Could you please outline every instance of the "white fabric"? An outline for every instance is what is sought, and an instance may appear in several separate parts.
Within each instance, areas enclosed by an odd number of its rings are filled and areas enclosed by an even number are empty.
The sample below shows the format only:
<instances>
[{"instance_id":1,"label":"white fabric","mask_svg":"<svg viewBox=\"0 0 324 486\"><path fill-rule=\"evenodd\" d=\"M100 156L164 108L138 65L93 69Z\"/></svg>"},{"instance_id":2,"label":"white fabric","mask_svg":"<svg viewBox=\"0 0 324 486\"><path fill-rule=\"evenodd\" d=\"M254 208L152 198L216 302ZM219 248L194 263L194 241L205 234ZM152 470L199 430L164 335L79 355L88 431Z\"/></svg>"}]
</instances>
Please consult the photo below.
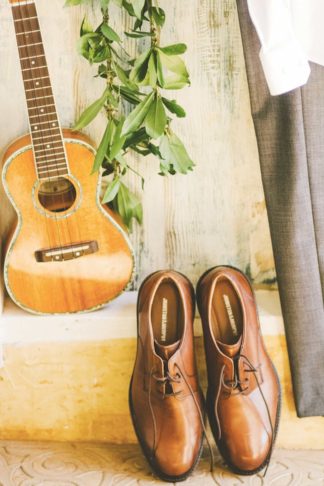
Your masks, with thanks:
<instances>
[{"instance_id":1,"label":"white fabric","mask_svg":"<svg viewBox=\"0 0 324 486\"><path fill-rule=\"evenodd\" d=\"M272 95L282 94L303 85L307 82L310 72L309 61L324 65L324 43L323 39L324 29L324 0L248 0L249 12L258 34L262 47L260 53L260 58L268 85Z\"/></svg>"}]
</instances>

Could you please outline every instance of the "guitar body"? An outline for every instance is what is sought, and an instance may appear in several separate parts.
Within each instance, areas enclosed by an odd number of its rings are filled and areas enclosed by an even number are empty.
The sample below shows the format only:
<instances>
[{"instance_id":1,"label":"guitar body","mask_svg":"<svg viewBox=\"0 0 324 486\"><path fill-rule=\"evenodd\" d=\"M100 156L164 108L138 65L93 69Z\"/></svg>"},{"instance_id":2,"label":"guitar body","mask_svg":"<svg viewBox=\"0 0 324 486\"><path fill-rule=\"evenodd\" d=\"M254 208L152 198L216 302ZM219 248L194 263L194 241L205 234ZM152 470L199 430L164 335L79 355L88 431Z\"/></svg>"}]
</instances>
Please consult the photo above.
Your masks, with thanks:
<instances>
[{"instance_id":1,"label":"guitar body","mask_svg":"<svg viewBox=\"0 0 324 486\"><path fill-rule=\"evenodd\" d=\"M45 182L37 179L30 136L26 135L11 145L4 156L3 181L6 192L17 213L17 219L15 228L8 244L4 265L4 273L7 290L14 302L26 310L36 313L69 313L93 310L109 302L124 290L132 277L134 264L133 254L127 234L111 212L105 210L99 201L99 182L97 174L90 175L94 159L94 150L86 137L78 133L63 129L63 138L71 174L58 177Z\"/></svg>"}]
</instances>

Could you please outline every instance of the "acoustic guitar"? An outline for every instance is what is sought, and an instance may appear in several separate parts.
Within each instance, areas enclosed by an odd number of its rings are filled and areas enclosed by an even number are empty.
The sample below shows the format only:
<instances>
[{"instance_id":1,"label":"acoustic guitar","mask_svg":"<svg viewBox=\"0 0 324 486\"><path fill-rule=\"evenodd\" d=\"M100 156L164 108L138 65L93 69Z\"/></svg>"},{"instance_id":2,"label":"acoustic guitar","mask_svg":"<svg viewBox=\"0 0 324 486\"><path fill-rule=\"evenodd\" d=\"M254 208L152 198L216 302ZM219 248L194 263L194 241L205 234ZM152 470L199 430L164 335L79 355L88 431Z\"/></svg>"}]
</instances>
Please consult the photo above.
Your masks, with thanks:
<instances>
[{"instance_id":1,"label":"acoustic guitar","mask_svg":"<svg viewBox=\"0 0 324 486\"><path fill-rule=\"evenodd\" d=\"M91 142L83 135L60 127L50 80L35 3L30 0L10 0L29 115L30 133L13 142L4 155L3 181L5 190L17 214L17 220L8 244L4 265L4 277L7 290L14 302L26 310L36 313L69 313L87 311L98 308L114 298L124 290L132 277L134 269L134 257L128 235L112 211L104 209L99 200L100 177L94 174L90 175L96 152Z\"/></svg>"}]
</instances>

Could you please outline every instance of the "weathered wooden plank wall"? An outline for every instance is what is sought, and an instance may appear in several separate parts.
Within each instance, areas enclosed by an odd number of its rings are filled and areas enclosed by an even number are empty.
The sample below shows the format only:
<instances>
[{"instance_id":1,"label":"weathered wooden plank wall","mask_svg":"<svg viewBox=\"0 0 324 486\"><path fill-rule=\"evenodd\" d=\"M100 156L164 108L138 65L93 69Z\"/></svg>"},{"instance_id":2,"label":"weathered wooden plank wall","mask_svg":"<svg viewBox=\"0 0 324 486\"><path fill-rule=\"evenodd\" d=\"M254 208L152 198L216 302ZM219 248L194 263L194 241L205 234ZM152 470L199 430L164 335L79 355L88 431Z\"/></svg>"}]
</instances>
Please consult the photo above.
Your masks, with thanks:
<instances>
[{"instance_id":1,"label":"weathered wooden plank wall","mask_svg":"<svg viewBox=\"0 0 324 486\"><path fill-rule=\"evenodd\" d=\"M188 50L185 57L191 74L192 87L174 94L187 110L187 118L176 123L176 128L196 163L193 174L166 179L157 175L158 166L154 158L145 159L135 158L136 168L145 175L146 185L143 196L144 214L144 226L135 228L132 237L136 250L138 266L137 281L141 280L147 273L163 267L173 267L183 272L195 281L206 268L214 264L230 263L250 272L256 282L266 282L274 276L272 254L260 177L254 132L250 115L248 94L235 0L161 0L160 4L167 12L167 22L163 32L163 42L167 44L180 41L188 44ZM43 32L45 46L59 113L63 126L71 126L82 109L102 91L101 82L92 78L88 64L76 54L76 43L84 8L63 8L64 0L36 0ZM28 126L23 90L10 11L7 0L0 0L0 147L4 148L10 141L26 131ZM3 234L7 233L8 225L14 214L2 193L0 214ZM129 26L129 20L116 9L111 13L116 29L120 32ZM86 131L98 142L103 128L103 119L99 119ZM137 191L141 191L139 181L133 178L131 182ZM135 49L135 42L126 39L130 51ZM90 4L88 14L91 19L94 13Z\"/></svg>"}]
</instances>

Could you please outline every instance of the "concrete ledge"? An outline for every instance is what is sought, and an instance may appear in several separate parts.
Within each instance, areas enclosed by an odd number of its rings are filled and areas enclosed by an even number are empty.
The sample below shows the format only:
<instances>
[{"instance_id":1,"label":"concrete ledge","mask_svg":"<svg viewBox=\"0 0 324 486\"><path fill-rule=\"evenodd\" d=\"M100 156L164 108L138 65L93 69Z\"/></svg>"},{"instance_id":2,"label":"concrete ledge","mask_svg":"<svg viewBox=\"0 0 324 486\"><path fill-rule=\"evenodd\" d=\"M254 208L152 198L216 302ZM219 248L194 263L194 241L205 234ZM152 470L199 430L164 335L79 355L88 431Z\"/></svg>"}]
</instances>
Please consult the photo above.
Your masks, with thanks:
<instances>
[{"instance_id":1,"label":"concrete ledge","mask_svg":"<svg viewBox=\"0 0 324 486\"><path fill-rule=\"evenodd\" d=\"M129 443L136 442L128 411L128 388L134 362L136 345L136 321L135 310L137 295L131 292L125 294L104 309L88 314L61 316L37 316L26 313L7 300L0 321L3 345L4 365L0 370L0 440L37 440ZM295 411L286 345L277 291L258 290L257 295L260 312L261 325L268 350L277 368L282 383L283 397L282 417L277 443L279 447L294 449L324 449L324 417L298 419ZM196 352L201 384L205 391L207 385L203 344L199 319L196 319Z\"/></svg>"},{"instance_id":2,"label":"concrete ledge","mask_svg":"<svg viewBox=\"0 0 324 486\"><path fill-rule=\"evenodd\" d=\"M3 312L0 316L0 327L3 343L18 343L72 341L92 341L129 338L136 338L136 310L137 292L126 292L107 306L95 312L81 314L46 316L33 315L17 307L9 298L5 299ZM264 335L277 335L284 334L278 291L257 290L256 294L259 308L261 326ZM200 320L197 315L195 323L195 336L202 335Z\"/></svg>"}]
</instances>

